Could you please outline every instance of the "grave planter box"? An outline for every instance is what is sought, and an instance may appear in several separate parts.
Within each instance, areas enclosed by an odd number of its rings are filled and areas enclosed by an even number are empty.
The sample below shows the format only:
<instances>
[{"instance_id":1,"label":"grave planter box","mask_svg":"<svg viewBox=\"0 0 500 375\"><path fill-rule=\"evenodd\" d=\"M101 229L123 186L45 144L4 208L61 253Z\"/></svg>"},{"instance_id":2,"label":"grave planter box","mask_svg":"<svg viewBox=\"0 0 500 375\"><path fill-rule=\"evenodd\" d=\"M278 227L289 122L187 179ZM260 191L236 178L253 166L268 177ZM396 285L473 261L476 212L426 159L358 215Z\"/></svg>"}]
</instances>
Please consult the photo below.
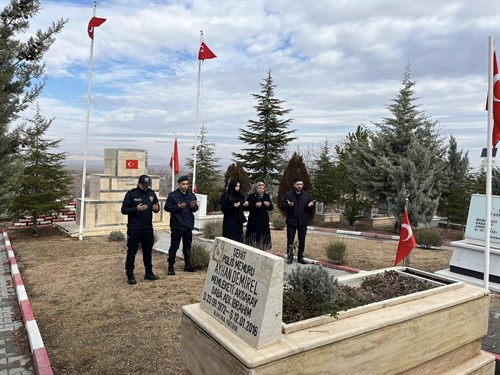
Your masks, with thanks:
<instances>
[{"instance_id":1,"label":"grave planter box","mask_svg":"<svg viewBox=\"0 0 500 375\"><path fill-rule=\"evenodd\" d=\"M396 267L392 268L413 277L429 279L440 285L433 289L363 306L340 313L337 320L327 315L290 324L283 324L280 340L256 349L231 332L196 304L182 307L181 338L182 361L191 374L388 374L495 374L495 357L481 350L481 340L487 333L489 310L489 292L484 289L412 269ZM339 282L356 285L369 275L386 270L379 270L337 278Z\"/></svg>"}]
</instances>

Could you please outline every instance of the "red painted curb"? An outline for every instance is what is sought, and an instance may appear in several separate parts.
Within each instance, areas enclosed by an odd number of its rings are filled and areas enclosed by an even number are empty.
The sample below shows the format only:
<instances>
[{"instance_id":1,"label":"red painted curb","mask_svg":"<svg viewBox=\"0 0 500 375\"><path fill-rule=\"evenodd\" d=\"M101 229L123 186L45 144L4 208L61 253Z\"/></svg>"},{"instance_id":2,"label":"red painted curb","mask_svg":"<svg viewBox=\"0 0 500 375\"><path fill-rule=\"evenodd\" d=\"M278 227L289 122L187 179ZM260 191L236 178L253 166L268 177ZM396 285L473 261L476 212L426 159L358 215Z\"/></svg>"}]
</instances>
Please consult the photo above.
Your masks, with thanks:
<instances>
[{"instance_id":1,"label":"red painted curb","mask_svg":"<svg viewBox=\"0 0 500 375\"><path fill-rule=\"evenodd\" d=\"M314 263L325 267L339 269L339 270L343 270L347 272L358 273L360 272L360 270L346 266L339 265L323 261L317 261Z\"/></svg>"},{"instance_id":2,"label":"red painted curb","mask_svg":"<svg viewBox=\"0 0 500 375\"><path fill-rule=\"evenodd\" d=\"M27 298L22 300L19 303L19 304L23 318L23 322L27 334L31 341L31 337L41 337L30 302ZM31 347L32 358L35 371L37 375L54 375L50 362L46 348L44 346L34 349ZM7 253L13 285L18 296L18 302L20 297L18 293L18 287L24 287L24 285L20 273L12 274L13 270L12 269L13 265L17 265L15 255L9 256ZM13 251L12 245L10 243L7 232L2 230L4 244L9 242L9 245L5 244L6 251ZM35 324L35 328L30 331L27 323L33 321ZM30 340L30 346L34 345ZM40 341L43 346L43 342L40 339Z\"/></svg>"}]
</instances>

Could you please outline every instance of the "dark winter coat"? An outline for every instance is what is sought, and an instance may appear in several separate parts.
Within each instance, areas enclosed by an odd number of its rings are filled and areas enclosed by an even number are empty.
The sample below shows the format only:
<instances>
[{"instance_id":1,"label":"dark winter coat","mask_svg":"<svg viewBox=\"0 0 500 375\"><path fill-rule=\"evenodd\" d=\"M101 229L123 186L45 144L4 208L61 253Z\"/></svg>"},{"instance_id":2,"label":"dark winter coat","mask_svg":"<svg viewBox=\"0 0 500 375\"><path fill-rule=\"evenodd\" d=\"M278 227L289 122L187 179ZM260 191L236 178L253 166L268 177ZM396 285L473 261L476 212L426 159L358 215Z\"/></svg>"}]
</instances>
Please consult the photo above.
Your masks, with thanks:
<instances>
[{"instance_id":1,"label":"dark winter coat","mask_svg":"<svg viewBox=\"0 0 500 375\"><path fill-rule=\"evenodd\" d=\"M295 190L291 190L286 193L284 198L281 204L281 208L286 211L286 224L296 226L304 226L308 225L309 210L313 209L313 207L308 207L308 204L313 200L311 196L305 191L303 189L298 200L295 194ZM288 206L288 200L294 203L293 207Z\"/></svg>"},{"instance_id":2,"label":"dark winter coat","mask_svg":"<svg viewBox=\"0 0 500 375\"><path fill-rule=\"evenodd\" d=\"M257 193L253 193L248 196L248 210L250 211L248 219L246 234L246 242L252 246L262 249L267 249L271 248L271 234L269 224L269 212L273 210L273 206L269 194L265 193L261 198ZM262 202L261 207L256 207L256 202ZM271 204L267 207L262 203L267 201Z\"/></svg>"},{"instance_id":3,"label":"dark winter coat","mask_svg":"<svg viewBox=\"0 0 500 375\"><path fill-rule=\"evenodd\" d=\"M199 208L197 204L191 209L190 203L197 200L195 194L188 190L184 195L179 189L177 189L170 193L164 206L164 210L170 213L170 228L182 231L194 230L194 214ZM186 203L186 206L182 208L178 207L178 203Z\"/></svg>"},{"instance_id":4,"label":"dark winter coat","mask_svg":"<svg viewBox=\"0 0 500 375\"><path fill-rule=\"evenodd\" d=\"M127 229L147 229L152 228L152 206L158 202L158 199L154 191L150 189L144 191L139 188L135 188L127 192L122 203L121 213L128 216L128 220ZM137 206L142 203L148 205L148 209L144 211L140 212L137 210Z\"/></svg>"},{"instance_id":5,"label":"dark winter coat","mask_svg":"<svg viewBox=\"0 0 500 375\"><path fill-rule=\"evenodd\" d=\"M245 208L243 206L245 199L241 193L236 191L235 187L238 181L236 180L231 180L228 186L228 191L222 194L221 199L221 209L224 215L223 220L223 236L229 239L241 242L243 241L243 225L246 221L246 218L243 212ZM234 203L236 203L240 202L240 207L234 207Z\"/></svg>"}]
</instances>

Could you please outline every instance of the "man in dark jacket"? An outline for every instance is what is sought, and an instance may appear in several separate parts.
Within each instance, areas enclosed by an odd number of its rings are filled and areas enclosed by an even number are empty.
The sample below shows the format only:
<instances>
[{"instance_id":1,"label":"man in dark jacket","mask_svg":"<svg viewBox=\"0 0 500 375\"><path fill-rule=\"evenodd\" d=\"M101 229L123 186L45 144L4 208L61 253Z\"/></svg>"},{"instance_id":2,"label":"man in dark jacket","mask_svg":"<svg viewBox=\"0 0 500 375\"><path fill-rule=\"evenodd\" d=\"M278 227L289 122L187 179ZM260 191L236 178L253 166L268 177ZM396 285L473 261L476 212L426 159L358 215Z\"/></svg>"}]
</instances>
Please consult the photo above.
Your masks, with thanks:
<instances>
[{"instance_id":1,"label":"man in dark jacket","mask_svg":"<svg viewBox=\"0 0 500 375\"><path fill-rule=\"evenodd\" d=\"M304 183L302 178L294 178L294 189L287 192L281 204L281 208L286 211L287 237L287 263L290 264L293 262L293 247L296 231L298 236L298 252L297 259L299 263L306 264L303 257L305 246L305 241L307 230L309 211L314 205L316 203L307 192L303 190Z\"/></svg>"},{"instance_id":2,"label":"man in dark jacket","mask_svg":"<svg viewBox=\"0 0 500 375\"><path fill-rule=\"evenodd\" d=\"M128 215L127 232L127 254L125 267L127 278L129 284L136 284L136 280L134 276L134 268L135 258L139 244L141 244L143 255L143 260L145 271L144 279L149 280L156 280L160 278L152 272L152 248L154 241L154 236L152 222L152 213L158 213L160 209L158 199L154 191L150 189L151 183L151 178L146 175L140 175L138 182L137 187L127 192L124 198L121 209L121 214Z\"/></svg>"},{"instance_id":3,"label":"man in dark jacket","mask_svg":"<svg viewBox=\"0 0 500 375\"><path fill-rule=\"evenodd\" d=\"M181 239L183 244L184 266L184 271L189 272L195 272L190 263L190 256L192 240L192 231L194 228L194 214L198 209L196 197L192 192L187 189L189 185L187 176L182 176L177 180L178 184L178 189L170 193L164 207L165 211L170 213L171 244L169 249L168 264L168 275L175 275L174 265L176 257L176 253L179 247Z\"/></svg>"}]
</instances>

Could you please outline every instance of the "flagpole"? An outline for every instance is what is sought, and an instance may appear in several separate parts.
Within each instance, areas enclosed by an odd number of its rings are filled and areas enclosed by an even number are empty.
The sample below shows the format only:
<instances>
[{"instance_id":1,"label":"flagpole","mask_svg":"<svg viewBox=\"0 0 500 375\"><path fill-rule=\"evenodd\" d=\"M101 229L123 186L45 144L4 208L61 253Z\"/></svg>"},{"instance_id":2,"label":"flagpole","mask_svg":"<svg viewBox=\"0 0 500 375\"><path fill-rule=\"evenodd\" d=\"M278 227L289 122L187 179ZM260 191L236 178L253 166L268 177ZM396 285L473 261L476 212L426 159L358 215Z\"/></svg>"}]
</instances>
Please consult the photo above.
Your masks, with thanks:
<instances>
[{"instance_id":1,"label":"flagpole","mask_svg":"<svg viewBox=\"0 0 500 375\"><path fill-rule=\"evenodd\" d=\"M192 185L193 191L196 187L196 176L197 156L198 136L200 117L201 89L202 67L202 61L204 60L199 59L198 73L197 90L196 110L195 123L194 151L193 166L193 178ZM203 31L200 31L200 47L203 41Z\"/></svg>"},{"instance_id":2,"label":"flagpole","mask_svg":"<svg viewBox=\"0 0 500 375\"><path fill-rule=\"evenodd\" d=\"M80 211L79 236L79 240L83 240L83 228L84 212L85 199L86 177L86 164L87 158L88 136L90 113L91 97L92 75L93 52L94 40L92 37L91 40L89 68L88 90L87 103L86 124L85 128L84 147L82 182L81 202ZM93 18L96 14L96 1L94 1L93 6Z\"/></svg>"},{"instance_id":3,"label":"flagpole","mask_svg":"<svg viewBox=\"0 0 500 375\"><path fill-rule=\"evenodd\" d=\"M493 66L494 42L494 36L489 36L489 52L488 75L488 119L487 142L487 158L486 181L486 199L485 222L485 236L484 267L484 275L483 279L484 283L484 288L489 289L490 252L491 213L492 191L492 141L493 119L493 85L494 79L493 74L494 70Z\"/></svg>"},{"instance_id":4,"label":"flagpole","mask_svg":"<svg viewBox=\"0 0 500 375\"><path fill-rule=\"evenodd\" d=\"M172 145L172 156L171 158L172 162L172 166L171 171L172 169L172 174L171 181L172 187L171 191L174 191L175 185L175 170L176 166L175 155L175 146L176 134L177 133L173 132Z\"/></svg>"}]
</instances>

